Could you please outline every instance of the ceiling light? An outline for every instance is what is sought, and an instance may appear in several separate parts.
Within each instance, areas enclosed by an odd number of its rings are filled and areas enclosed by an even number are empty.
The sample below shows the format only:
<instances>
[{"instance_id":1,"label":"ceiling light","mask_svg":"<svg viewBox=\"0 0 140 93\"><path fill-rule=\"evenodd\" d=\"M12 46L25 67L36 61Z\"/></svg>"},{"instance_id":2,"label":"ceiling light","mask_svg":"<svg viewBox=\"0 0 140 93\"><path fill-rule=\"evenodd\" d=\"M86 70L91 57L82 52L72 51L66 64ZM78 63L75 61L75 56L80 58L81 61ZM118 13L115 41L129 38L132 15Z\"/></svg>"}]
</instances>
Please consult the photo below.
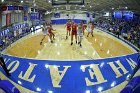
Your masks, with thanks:
<instances>
[{"instance_id":1,"label":"ceiling light","mask_svg":"<svg viewBox=\"0 0 140 93\"><path fill-rule=\"evenodd\" d=\"M1 2L4 2L6 0L1 0Z\"/></svg>"},{"instance_id":2,"label":"ceiling light","mask_svg":"<svg viewBox=\"0 0 140 93\"><path fill-rule=\"evenodd\" d=\"M111 9L114 10L114 8Z\"/></svg>"},{"instance_id":3,"label":"ceiling light","mask_svg":"<svg viewBox=\"0 0 140 93\"><path fill-rule=\"evenodd\" d=\"M23 3L23 1L20 2Z\"/></svg>"},{"instance_id":4,"label":"ceiling light","mask_svg":"<svg viewBox=\"0 0 140 93\"><path fill-rule=\"evenodd\" d=\"M85 5L82 5L82 7L85 7Z\"/></svg>"},{"instance_id":5,"label":"ceiling light","mask_svg":"<svg viewBox=\"0 0 140 93\"><path fill-rule=\"evenodd\" d=\"M125 7L125 9L128 9L128 7Z\"/></svg>"},{"instance_id":6,"label":"ceiling light","mask_svg":"<svg viewBox=\"0 0 140 93\"><path fill-rule=\"evenodd\" d=\"M47 1L50 3L51 3L51 0Z\"/></svg>"}]
</instances>

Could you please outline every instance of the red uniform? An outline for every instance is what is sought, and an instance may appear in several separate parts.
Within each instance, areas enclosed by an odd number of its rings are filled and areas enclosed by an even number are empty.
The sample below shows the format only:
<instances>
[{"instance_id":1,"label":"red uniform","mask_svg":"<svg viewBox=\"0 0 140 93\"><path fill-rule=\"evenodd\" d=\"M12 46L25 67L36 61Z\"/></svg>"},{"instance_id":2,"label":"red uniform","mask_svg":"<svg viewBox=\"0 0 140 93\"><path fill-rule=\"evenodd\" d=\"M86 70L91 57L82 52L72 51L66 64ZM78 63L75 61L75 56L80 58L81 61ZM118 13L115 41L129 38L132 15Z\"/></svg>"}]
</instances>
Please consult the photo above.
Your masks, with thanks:
<instances>
[{"instance_id":1,"label":"red uniform","mask_svg":"<svg viewBox=\"0 0 140 93\"><path fill-rule=\"evenodd\" d=\"M87 27L87 25L85 23L83 26L83 33Z\"/></svg>"},{"instance_id":2,"label":"red uniform","mask_svg":"<svg viewBox=\"0 0 140 93\"><path fill-rule=\"evenodd\" d=\"M77 35L77 26L78 28L77 24L72 24L72 35Z\"/></svg>"},{"instance_id":3,"label":"red uniform","mask_svg":"<svg viewBox=\"0 0 140 93\"><path fill-rule=\"evenodd\" d=\"M54 34L52 32L53 28L51 27L48 28L48 33L50 34Z\"/></svg>"},{"instance_id":4,"label":"red uniform","mask_svg":"<svg viewBox=\"0 0 140 93\"><path fill-rule=\"evenodd\" d=\"M67 27L67 31L71 31L71 23L67 23L66 25Z\"/></svg>"}]
</instances>

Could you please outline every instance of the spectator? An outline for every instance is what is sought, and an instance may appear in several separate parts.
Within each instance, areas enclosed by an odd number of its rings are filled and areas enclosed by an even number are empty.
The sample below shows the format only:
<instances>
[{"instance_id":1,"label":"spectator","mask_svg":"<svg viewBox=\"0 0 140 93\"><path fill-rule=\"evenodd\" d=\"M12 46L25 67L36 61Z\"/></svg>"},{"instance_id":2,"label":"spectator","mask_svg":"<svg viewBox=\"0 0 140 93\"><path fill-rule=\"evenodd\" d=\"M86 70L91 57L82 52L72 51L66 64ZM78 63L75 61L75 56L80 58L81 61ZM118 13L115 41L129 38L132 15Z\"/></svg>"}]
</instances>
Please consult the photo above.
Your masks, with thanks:
<instances>
[{"instance_id":1,"label":"spectator","mask_svg":"<svg viewBox=\"0 0 140 93\"><path fill-rule=\"evenodd\" d=\"M103 19L99 18L101 19L96 21L96 26L98 26L98 27L109 31L110 32L111 32L117 35L117 37L121 37L119 35L121 34L122 37L130 42L134 44L139 48L140 48L140 22L137 21L139 20L131 20L127 21L123 19L118 19L120 20L116 19L109 20L107 19Z\"/></svg>"}]
</instances>

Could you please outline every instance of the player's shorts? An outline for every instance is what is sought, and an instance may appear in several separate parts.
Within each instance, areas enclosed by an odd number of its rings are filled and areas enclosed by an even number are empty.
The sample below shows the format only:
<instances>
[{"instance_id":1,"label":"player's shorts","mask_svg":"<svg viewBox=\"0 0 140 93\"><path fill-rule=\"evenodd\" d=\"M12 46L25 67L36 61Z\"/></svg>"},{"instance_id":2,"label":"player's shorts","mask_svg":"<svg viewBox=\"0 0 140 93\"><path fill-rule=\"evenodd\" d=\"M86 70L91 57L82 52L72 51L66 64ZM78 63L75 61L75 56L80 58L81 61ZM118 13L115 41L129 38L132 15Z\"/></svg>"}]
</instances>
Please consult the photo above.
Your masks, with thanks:
<instances>
[{"instance_id":1,"label":"player's shorts","mask_svg":"<svg viewBox=\"0 0 140 93\"><path fill-rule=\"evenodd\" d=\"M77 35L81 37L83 36L83 34L82 30L78 30Z\"/></svg>"},{"instance_id":2,"label":"player's shorts","mask_svg":"<svg viewBox=\"0 0 140 93\"><path fill-rule=\"evenodd\" d=\"M81 30L84 32L85 32L85 29Z\"/></svg>"},{"instance_id":3,"label":"player's shorts","mask_svg":"<svg viewBox=\"0 0 140 93\"><path fill-rule=\"evenodd\" d=\"M45 35L49 34L45 31L42 33Z\"/></svg>"},{"instance_id":4,"label":"player's shorts","mask_svg":"<svg viewBox=\"0 0 140 93\"><path fill-rule=\"evenodd\" d=\"M89 29L88 32L93 32L93 30L91 29Z\"/></svg>"},{"instance_id":5,"label":"player's shorts","mask_svg":"<svg viewBox=\"0 0 140 93\"><path fill-rule=\"evenodd\" d=\"M77 35L77 31L73 30L72 33L72 35Z\"/></svg>"},{"instance_id":6,"label":"player's shorts","mask_svg":"<svg viewBox=\"0 0 140 93\"><path fill-rule=\"evenodd\" d=\"M83 33L77 33L78 36L83 37Z\"/></svg>"},{"instance_id":7,"label":"player's shorts","mask_svg":"<svg viewBox=\"0 0 140 93\"><path fill-rule=\"evenodd\" d=\"M52 31L48 31L48 32L50 35L54 33Z\"/></svg>"},{"instance_id":8,"label":"player's shorts","mask_svg":"<svg viewBox=\"0 0 140 93\"><path fill-rule=\"evenodd\" d=\"M71 31L71 28L67 28L67 31Z\"/></svg>"}]
</instances>

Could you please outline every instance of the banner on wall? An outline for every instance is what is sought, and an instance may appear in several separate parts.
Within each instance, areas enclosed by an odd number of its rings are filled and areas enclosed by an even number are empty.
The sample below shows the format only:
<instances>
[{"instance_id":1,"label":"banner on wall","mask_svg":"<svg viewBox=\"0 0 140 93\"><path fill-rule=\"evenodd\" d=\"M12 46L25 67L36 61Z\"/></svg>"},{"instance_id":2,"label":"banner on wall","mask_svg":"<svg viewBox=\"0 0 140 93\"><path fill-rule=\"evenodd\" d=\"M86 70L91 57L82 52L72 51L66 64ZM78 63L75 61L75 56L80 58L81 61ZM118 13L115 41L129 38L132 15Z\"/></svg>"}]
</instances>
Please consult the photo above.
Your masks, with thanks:
<instances>
[{"instance_id":1,"label":"banner on wall","mask_svg":"<svg viewBox=\"0 0 140 93\"><path fill-rule=\"evenodd\" d=\"M6 26L9 26L11 23L11 13L7 13L6 16Z\"/></svg>"},{"instance_id":2,"label":"banner on wall","mask_svg":"<svg viewBox=\"0 0 140 93\"><path fill-rule=\"evenodd\" d=\"M0 35L1 37L5 36L11 32L12 31L13 31L27 27L28 27L29 24L28 23L24 23L22 24L18 24L6 29L0 31Z\"/></svg>"},{"instance_id":3,"label":"banner on wall","mask_svg":"<svg viewBox=\"0 0 140 93\"><path fill-rule=\"evenodd\" d=\"M39 60L21 58L5 55L3 55L3 56L5 60L6 64L10 70L13 77L9 77L10 79L16 83L17 83L26 88L36 92L45 93L48 91L52 91L52 93L86 93L87 89L91 93L96 93L107 90L120 84L126 80L131 73L133 73L134 68L137 66L137 58L138 54L134 54L130 55L119 57L102 59L92 60L71 61L59 61ZM0 69L4 74L4 72L0 67Z\"/></svg>"},{"instance_id":4,"label":"banner on wall","mask_svg":"<svg viewBox=\"0 0 140 93\"><path fill-rule=\"evenodd\" d=\"M60 18L60 13L54 13L54 17L56 18Z\"/></svg>"}]
</instances>

